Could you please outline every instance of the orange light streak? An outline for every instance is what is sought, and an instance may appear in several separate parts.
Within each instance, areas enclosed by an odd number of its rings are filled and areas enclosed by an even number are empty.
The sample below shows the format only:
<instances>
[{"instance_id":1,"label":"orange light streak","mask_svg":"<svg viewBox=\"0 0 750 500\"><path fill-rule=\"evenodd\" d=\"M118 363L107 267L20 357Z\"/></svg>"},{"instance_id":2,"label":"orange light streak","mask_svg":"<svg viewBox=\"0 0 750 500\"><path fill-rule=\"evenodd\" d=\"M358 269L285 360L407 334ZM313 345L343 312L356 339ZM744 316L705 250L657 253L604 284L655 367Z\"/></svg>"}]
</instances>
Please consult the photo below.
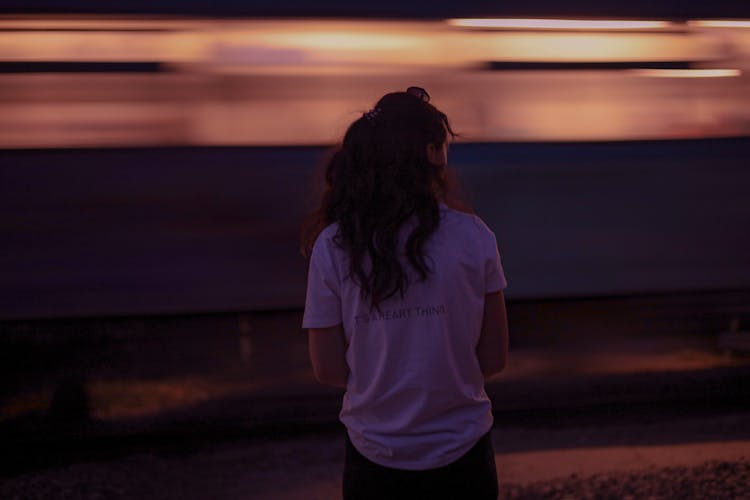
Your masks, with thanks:
<instances>
[{"instance_id":1,"label":"orange light streak","mask_svg":"<svg viewBox=\"0 0 750 500\"><path fill-rule=\"evenodd\" d=\"M628 30L661 29L672 27L673 23L662 21L605 20L578 20L556 19L491 19L468 18L464 19L447 19L448 24L459 27L480 28L515 29L545 29L598 30Z\"/></svg>"},{"instance_id":2,"label":"orange light streak","mask_svg":"<svg viewBox=\"0 0 750 500\"><path fill-rule=\"evenodd\" d=\"M750 20L690 20L687 24L692 27L700 27L723 28L750 28Z\"/></svg>"},{"instance_id":3,"label":"orange light streak","mask_svg":"<svg viewBox=\"0 0 750 500\"><path fill-rule=\"evenodd\" d=\"M677 69L673 70L665 69L643 69L641 70L629 70L640 76L667 78L715 78L738 77L743 73L738 69Z\"/></svg>"}]
</instances>

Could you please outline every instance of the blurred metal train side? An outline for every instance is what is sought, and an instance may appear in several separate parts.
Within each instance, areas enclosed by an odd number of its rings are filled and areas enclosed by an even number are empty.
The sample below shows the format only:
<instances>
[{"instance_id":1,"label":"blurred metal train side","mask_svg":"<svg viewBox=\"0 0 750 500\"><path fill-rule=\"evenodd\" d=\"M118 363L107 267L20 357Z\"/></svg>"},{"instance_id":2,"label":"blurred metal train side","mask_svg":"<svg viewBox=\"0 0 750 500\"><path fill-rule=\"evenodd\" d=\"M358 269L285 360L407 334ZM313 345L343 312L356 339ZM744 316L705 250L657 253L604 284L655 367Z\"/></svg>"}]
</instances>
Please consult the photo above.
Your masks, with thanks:
<instances>
[{"instance_id":1,"label":"blurred metal train side","mask_svg":"<svg viewBox=\"0 0 750 500\"><path fill-rule=\"evenodd\" d=\"M0 163L0 320L94 316L176 314L296 309L303 307L307 264L298 252L298 232L303 219L314 203L312 180L322 165L326 149L318 147L177 147L167 148L5 150ZM680 141L454 144L451 160L474 207L496 233L510 285L507 294L510 299L578 298L662 292L741 290L750 288L750 204L748 200L750 138Z\"/></svg>"}]
</instances>

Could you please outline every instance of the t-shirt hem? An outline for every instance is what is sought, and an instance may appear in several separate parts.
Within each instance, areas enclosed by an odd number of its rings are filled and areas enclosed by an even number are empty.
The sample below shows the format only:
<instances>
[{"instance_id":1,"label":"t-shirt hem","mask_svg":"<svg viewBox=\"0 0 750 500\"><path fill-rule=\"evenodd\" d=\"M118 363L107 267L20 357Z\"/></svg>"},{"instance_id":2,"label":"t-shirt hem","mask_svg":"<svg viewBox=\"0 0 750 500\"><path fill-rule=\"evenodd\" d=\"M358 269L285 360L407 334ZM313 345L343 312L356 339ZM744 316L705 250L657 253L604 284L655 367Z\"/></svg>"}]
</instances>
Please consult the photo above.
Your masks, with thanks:
<instances>
[{"instance_id":1,"label":"t-shirt hem","mask_svg":"<svg viewBox=\"0 0 750 500\"><path fill-rule=\"evenodd\" d=\"M403 470L425 470L434 469L446 466L458 460L470 450L477 442L483 436L492 429L493 423L491 419L489 425L472 440L467 444L458 449L456 452L446 455L440 459L420 461L393 461L381 460L372 456L358 446L356 438L352 433L347 430L350 440L359 453L369 460L384 467Z\"/></svg>"}]
</instances>

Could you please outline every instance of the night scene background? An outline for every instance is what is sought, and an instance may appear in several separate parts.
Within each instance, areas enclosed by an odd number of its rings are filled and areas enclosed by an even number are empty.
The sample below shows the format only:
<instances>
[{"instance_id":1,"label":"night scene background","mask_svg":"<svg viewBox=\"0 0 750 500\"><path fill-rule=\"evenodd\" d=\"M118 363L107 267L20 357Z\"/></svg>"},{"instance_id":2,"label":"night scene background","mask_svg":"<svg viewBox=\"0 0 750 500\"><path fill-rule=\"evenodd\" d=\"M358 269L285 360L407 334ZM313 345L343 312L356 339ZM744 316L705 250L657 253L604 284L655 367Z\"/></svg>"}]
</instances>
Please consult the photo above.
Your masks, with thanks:
<instances>
[{"instance_id":1,"label":"night scene background","mask_svg":"<svg viewBox=\"0 0 750 500\"><path fill-rule=\"evenodd\" d=\"M424 86L460 135L448 155L468 200L496 234L506 274L511 346L508 368L486 386L496 413L495 441L502 498L642 498L749 498L750 464L750 6L749 2L587 1L354 3L345 1L163 2L12 1L0 3L0 440L4 449L0 488L2 498L337 498L342 452L337 414L342 392L314 382L301 323L307 265L298 248L301 224L318 199L326 155L348 126L386 92Z\"/></svg>"}]
</instances>

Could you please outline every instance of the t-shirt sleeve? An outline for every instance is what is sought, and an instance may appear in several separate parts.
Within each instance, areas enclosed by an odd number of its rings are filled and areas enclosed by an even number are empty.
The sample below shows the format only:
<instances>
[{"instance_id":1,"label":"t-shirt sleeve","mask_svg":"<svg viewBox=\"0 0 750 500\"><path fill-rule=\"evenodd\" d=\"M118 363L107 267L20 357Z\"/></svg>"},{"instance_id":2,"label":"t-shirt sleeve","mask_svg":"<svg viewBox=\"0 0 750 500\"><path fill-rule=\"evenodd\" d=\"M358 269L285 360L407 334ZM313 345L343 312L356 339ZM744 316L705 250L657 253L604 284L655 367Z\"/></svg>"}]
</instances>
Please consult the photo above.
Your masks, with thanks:
<instances>
[{"instance_id":1,"label":"t-shirt sleeve","mask_svg":"<svg viewBox=\"0 0 750 500\"><path fill-rule=\"evenodd\" d=\"M328 247L325 243L319 240L314 246L309 265L305 308L302 328L323 328L333 326L342 323L340 289L340 282L336 268L333 264L333 260Z\"/></svg>"},{"instance_id":2,"label":"t-shirt sleeve","mask_svg":"<svg viewBox=\"0 0 750 500\"><path fill-rule=\"evenodd\" d=\"M495 234L485 225L483 224L485 232L484 238L485 246L485 293L489 294L495 292L505 289L507 287L507 283L502 266L496 239Z\"/></svg>"}]
</instances>

